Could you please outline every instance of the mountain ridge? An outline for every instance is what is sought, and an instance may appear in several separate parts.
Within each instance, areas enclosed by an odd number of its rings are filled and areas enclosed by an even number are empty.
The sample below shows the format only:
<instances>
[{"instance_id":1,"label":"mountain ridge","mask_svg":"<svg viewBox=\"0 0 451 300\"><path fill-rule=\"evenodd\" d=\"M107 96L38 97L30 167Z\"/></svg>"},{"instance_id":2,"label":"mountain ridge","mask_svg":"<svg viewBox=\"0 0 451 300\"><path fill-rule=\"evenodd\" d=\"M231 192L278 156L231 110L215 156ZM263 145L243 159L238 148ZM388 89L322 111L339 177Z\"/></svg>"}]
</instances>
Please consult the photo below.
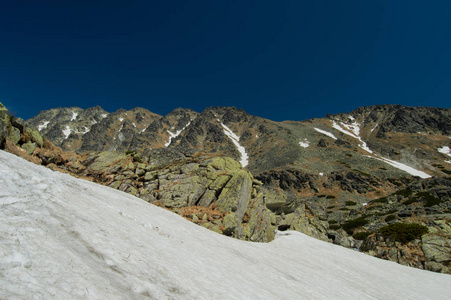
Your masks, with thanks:
<instances>
[{"instance_id":1,"label":"mountain ridge","mask_svg":"<svg viewBox=\"0 0 451 300\"><path fill-rule=\"evenodd\" d=\"M125 136L120 143L113 144L125 126L137 131L133 125L136 115L122 110L109 118L113 135L96 139L118 147L113 151L90 151L68 155L55 150L34 150L41 164L121 190L168 209L198 224L214 231L240 239L263 242L273 240L275 230L296 230L326 241L361 250L372 255L411 266L446 273L450 272L451 229L450 225L451 191L449 157L449 109L409 108L392 105L361 108L356 112L334 115L300 122L292 121L277 122L250 115L236 108L222 107L210 107L199 113L185 109L178 109L167 117L157 116L150 122L141 120L151 140L144 139L139 142L158 145L141 150L128 147L135 137ZM378 232L382 227L396 223L410 223L420 223L429 228L430 233L405 245L393 241ZM74 112L66 111L65 122L71 122ZM15 144L22 147L30 143L25 139ZM395 121L395 116L402 116L402 122ZM378 134L378 127L390 129L381 130L384 134ZM431 246L439 240L440 247ZM435 114L437 122L430 121ZM10 149L17 147L9 143Z\"/></svg>"}]
</instances>

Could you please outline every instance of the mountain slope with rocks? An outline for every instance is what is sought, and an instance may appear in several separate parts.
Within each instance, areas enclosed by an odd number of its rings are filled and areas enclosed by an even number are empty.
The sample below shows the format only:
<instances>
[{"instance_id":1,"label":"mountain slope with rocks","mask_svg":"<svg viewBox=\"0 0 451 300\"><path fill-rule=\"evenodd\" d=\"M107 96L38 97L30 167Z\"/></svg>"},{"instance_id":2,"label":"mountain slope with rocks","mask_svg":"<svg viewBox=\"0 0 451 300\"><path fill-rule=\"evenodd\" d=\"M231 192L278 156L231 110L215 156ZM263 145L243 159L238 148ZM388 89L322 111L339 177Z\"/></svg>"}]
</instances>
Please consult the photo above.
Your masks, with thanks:
<instances>
[{"instance_id":1,"label":"mountain slope with rocks","mask_svg":"<svg viewBox=\"0 0 451 300\"><path fill-rule=\"evenodd\" d=\"M250 243L222 236L190 223L175 215L124 193L34 165L0 150L0 185L1 219L0 262L2 273L0 277L0 299L52 298L125 299L272 299L276 298L291 299L299 298L318 299L428 299L448 299L451 288L451 279L449 275L427 272L376 259L358 252L317 240L297 232L280 232L272 243Z\"/></svg>"},{"instance_id":2,"label":"mountain slope with rocks","mask_svg":"<svg viewBox=\"0 0 451 300\"><path fill-rule=\"evenodd\" d=\"M240 239L261 242L272 241L276 230L296 230L322 240L363 251L371 255L414 267L451 274L450 259L446 254L451 252L450 209L449 109L414 108L392 105L360 108L354 112L298 122L294 121L275 122L250 115L240 109L224 107L210 107L199 113L185 109L178 109L166 116L143 122L141 132L131 131L126 143L119 144L115 151L80 151L68 153L46 141L45 145L27 153L37 163L121 190L168 209L208 229ZM427 227L427 233L413 235L412 239L402 242L383 235L383 227L398 224L418 224ZM40 132L24 124L21 130L11 125L6 142L10 152L17 153L34 140L26 131ZM98 141L107 140L111 145L115 138L98 136ZM121 115L134 115L121 110ZM119 129L113 121L114 132Z\"/></svg>"}]
</instances>

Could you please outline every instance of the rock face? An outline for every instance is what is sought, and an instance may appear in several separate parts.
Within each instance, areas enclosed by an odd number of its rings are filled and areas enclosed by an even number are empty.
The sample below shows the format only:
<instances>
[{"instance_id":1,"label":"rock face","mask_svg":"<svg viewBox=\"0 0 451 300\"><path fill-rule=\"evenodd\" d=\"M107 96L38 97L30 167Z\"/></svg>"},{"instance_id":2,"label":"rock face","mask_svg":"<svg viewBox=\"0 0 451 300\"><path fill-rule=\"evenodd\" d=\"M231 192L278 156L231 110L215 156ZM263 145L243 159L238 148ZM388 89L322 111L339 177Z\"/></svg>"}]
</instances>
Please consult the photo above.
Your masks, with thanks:
<instances>
[{"instance_id":1,"label":"rock face","mask_svg":"<svg viewBox=\"0 0 451 300\"><path fill-rule=\"evenodd\" d=\"M5 139L8 129L9 121L9 117L8 112L5 106L1 103L0 104L0 146L2 145Z\"/></svg>"},{"instance_id":2,"label":"rock face","mask_svg":"<svg viewBox=\"0 0 451 300\"><path fill-rule=\"evenodd\" d=\"M36 128L35 132L14 126L6 131L7 140L40 160L42 164L86 178L132 194L154 204L165 207L200 225L222 234L245 240L263 242L273 240L275 230L296 230L326 241L363 251L369 254L410 266L450 274L450 235L449 231L451 208L450 119L451 110L421 107L414 108L395 105L382 105L360 108L350 113L333 115L324 118L301 121L275 122L250 115L242 110L231 107L210 107L199 113L186 109L177 109L163 117L142 109L128 111L122 110L109 114L98 107L85 110L75 108L49 110L27 121L29 128ZM379 231L383 226L394 223L418 223L428 227L430 232L405 244L385 238ZM45 147L46 141L39 142L38 132L64 149L74 150L80 154L69 159L62 154L51 156Z\"/></svg>"}]
</instances>

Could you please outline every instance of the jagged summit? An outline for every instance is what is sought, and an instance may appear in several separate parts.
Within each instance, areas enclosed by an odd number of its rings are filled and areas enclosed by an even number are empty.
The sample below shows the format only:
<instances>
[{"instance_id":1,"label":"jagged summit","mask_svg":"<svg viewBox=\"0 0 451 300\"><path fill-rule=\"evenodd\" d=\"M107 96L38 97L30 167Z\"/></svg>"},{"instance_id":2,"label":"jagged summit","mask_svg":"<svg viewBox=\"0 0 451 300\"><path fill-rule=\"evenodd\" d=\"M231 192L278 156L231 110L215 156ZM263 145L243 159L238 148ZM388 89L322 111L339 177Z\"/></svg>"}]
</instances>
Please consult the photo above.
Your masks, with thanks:
<instances>
[{"instance_id":1,"label":"jagged summit","mask_svg":"<svg viewBox=\"0 0 451 300\"><path fill-rule=\"evenodd\" d=\"M450 109L419 107L409 107L398 105L377 105L359 108L349 113L330 115L326 117L297 122L293 121L277 122L250 115L243 110L232 107L209 107L200 113L188 109L178 108L164 116L160 116L142 108L136 108L129 111L119 110L113 113L107 113L98 106L84 110L80 108L59 108L45 111L26 122L35 128L56 145L68 150L79 152L113 150L131 150L135 151L170 147L181 151L219 153L240 160L255 174L276 168L290 166L319 174L345 170L350 160L364 172L380 172L380 168L388 168L391 172L410 171L410 174L425 177L442 172L433 166L438 161L443 162L443 154L437 150L449 145L449 136L451 132Z\"/></svg>"}]
</instances>

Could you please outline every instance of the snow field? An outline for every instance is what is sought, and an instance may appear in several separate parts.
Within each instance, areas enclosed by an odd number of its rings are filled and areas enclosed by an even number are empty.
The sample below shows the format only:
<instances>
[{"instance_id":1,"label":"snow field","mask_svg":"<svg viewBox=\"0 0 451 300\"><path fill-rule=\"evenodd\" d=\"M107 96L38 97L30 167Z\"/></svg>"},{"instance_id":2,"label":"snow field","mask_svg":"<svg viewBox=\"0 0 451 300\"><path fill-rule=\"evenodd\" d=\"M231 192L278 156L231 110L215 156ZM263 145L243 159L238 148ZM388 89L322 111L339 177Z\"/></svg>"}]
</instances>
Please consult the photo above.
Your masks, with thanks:
<instances>
[{"instance_id":1,"label":"snow field","mask_svg":"<svg viewBox=\"0 0 451 300\"><path fill-rule=\"evenodd\" d=\"M2 223L0 230L0 298L5 299L72 299L76 298L99 299L330 299L448 299L451 292L451 276L411 268L375 258L346 248L317 240L297 232L279 232L273 242L265 244L240 241L217 234L190 222L177 215L122 192L37 166L0 150L0 205L0 219Z\"/></svg>"}]
</instances>

